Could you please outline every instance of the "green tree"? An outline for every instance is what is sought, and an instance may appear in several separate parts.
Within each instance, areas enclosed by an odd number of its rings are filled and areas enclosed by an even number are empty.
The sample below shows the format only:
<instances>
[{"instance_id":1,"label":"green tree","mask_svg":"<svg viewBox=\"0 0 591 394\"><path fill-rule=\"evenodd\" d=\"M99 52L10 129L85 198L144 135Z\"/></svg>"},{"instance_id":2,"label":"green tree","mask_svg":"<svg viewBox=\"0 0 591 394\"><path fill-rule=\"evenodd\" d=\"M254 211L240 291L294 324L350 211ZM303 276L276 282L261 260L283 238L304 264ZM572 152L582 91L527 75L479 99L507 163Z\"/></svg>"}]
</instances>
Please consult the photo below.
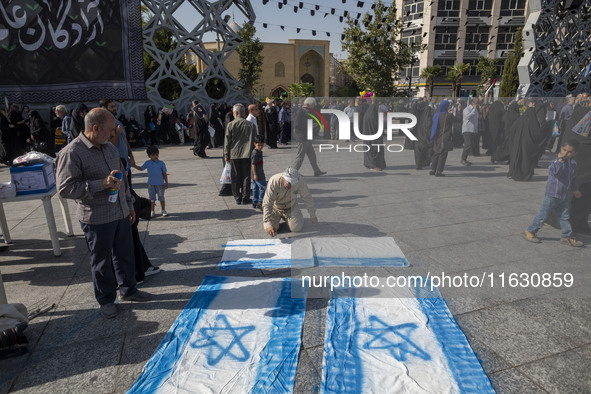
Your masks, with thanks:
<instances>
[{"instance_id":1,"label":"green tree","mask_svg":"<svg viewBox=\"0 0 591 394\"><path fill-rule=\"evenodd\" d=\"M314 95L314 85L310 83L305 83L301 82L292 84L288 87L290 98L301 97L309 97Z\"/></svg>"},{"instance_id":2,"label":"green tree","mask_svg":"<svg viewBox=\"0 0 591 394\"><path fill-rule=\"evenodd\" d=\"M433 66L426 67L421 70L420 77L425 79L428 86L428 91L429 97L433 97L434 81L435 77L441 76L444 70L442 69L440 65L435 65Z\"/></svg>"},{"instance_id":3,"label":"green tree","mask_svg":"<svg viewBox=\"0 0 591 394\"><path fill-rule=\"evenodd\" d=\"M245 91L249 97L252 93L253 87L258 81L262 72L262 68L263 58L260 54L264 47L259 38L254 38L256 31L255 27L245 22L239 34L242 42L236 49L239 55L241 67L238 73L238 79L242 84Z\"/></svg>"},{"instance_id":4,"label":"green tree","mask_svg":"<svg viewBox=\"0 0 591 394\"><path fill-rule=\"evenodd\" d=\"M497 76L498 71L497 67L498 63L498 59L488 58L482 57L484 56L479 56L478 61L476 68L481 76L481 83L478 88L478 95L482 96L484 92L484 85L488 79L494 80Z\"/></svg>"},{"instance_id":5,"label":"green tree","mask_svg":"<svg viewBox=\"0 0 591 394\"><path fill-rule=\"evenodd\" d=\"M514 47L513 51L509 53L505 61L502 76L499 93L500 97L514 97L519 87L518 65L523 53L523 43L522 30L520 27L516 32L514 38Z\"/></svg>"},{"instance_id":6,"label":"green tree","mask_svg":"<svg viewBox=\"0 0 591 394\"><path fill-rule=\"evenodd\" d=\"M469 68L469 63L457 63L452 67L448 67L447 77L446 78L452 82L452 97L455 98L459 96L459 91L461 88L461 82L463 75Z\"/></svg>"},{"instance_id":7,"label":"green tree","mask_svg":"<svg viewBox=\"0 0 591 394\"><path fill-rule=\"evenodd\" d=\"M399 40L402 23L396 16L396 10L394 6L385 7L381 0L379 0L373 4L373 16L368 11L363 17L361 22L357 26L349 15L347 19L347 26L343 32L342 49L349 52L349 57L343 64L344 71L354 77L360 88L371 91L377 96L391 96L394 92L393 80L398 78L401 68L410 63L411 55L410 47Z\"/></svg>"}]
</instances>

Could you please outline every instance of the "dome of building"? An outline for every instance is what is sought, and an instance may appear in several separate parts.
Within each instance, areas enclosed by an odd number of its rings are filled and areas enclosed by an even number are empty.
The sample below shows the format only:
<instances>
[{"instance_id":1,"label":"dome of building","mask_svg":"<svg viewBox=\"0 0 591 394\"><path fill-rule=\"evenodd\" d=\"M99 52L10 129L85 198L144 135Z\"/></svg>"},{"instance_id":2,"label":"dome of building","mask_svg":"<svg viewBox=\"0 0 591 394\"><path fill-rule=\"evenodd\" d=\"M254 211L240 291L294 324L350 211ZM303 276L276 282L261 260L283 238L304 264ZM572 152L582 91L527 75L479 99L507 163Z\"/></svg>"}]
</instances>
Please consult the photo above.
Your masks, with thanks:
<instances>
[{"instance_id":1,"label":"dome of building","mask_svg":"<svg viewBox=\"0 0 591 394\"><path fill-rule=\"evenodd\" d=\"M241 31L241 27L234 21L232 21L229 25L230 29L234 32L238 34Z\"/></svg>"}]
</instances>

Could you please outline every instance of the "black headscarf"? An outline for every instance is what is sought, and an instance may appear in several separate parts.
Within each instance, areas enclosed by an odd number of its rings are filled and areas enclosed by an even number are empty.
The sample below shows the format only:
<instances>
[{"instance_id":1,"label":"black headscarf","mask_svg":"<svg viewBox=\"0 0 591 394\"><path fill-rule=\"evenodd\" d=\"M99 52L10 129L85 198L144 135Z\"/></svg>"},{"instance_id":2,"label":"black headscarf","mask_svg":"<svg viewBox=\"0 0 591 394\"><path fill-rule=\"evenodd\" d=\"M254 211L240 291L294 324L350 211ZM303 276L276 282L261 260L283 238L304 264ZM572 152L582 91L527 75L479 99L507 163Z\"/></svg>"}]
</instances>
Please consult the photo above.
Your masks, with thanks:
<instances>
[{"instance_id":1,"label":"black headscarf","mask_svg":"<svg viewBox=\"0 0 591 394\"><path fill-rule=\"evenodd\" d=\"M530 180L533 175L533 171L539 157L539 143L542 138L540 125L537 116L536 108L529 107L526 111L515 123L512 129L513 138L510 153L510 172L514 180L519 181L525 181Z\"/></svg>"}]
</instances>

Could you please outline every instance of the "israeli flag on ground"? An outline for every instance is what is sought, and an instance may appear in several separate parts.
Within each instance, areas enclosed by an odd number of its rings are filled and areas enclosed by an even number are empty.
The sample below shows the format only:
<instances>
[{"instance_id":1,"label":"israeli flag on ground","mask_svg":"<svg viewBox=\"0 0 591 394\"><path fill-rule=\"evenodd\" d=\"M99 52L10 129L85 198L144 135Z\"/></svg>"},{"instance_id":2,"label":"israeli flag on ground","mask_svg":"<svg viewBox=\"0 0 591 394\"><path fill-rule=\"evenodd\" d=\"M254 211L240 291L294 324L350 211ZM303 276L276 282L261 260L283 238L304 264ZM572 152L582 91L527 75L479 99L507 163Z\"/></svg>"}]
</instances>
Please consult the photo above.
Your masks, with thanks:
<instances>
[{"instance_id":1,"label":"israeli flag on ground","mask_svg":"<svg viewBox=\"0 0 591 394\"><path fill-rule=\"evenodd\" d=\"M301 339L306 299L291 299L292 280L288 278L272 278L256 279L207 276L169 331L144 368L141 375L127 393L179 393L292 393Z\"/></svg>"},{"instance_id":2,"label":"israeli flag on ground","mask_svg":"<svg viewBox=\"0 0 591 394\"><path fill-rule=\"evenodd\" d=\"M402 251L392 237L374 237L370 238L360 237L329 237L325 238L311 238L310 241L315 261L314 266L336 266L343 267L347 266L356 267L404 267L409 265ZM295 244L292 249L296 247Z\"/></svg>"},{"instance_id":3,"label":"israeli flag on ground","mask_svg":"<svg viewBox=\"0 0 591 394\"><path fill-rule=\"evenodd\" d=\"M402 252L392 237L376 237L372 238L354 237L327 237L323 238L283 239L265 240L261 239L230 241L226 243L223 255L219 266L220 270L229 269L271 269L297 267L326 266L384 267L402 267L410 265Z\"/></svg>"},{"instance_id":4,"label":"israeli flag on ground","mask_svg":"<svg viewBox=\"0 0 591 394\"><path fill-rule=\"evenodd\" d=\"M327 310L321 392L326 393L479 393L495 393L489 380L459 327L437 291L429 295L436 298L339 298L331 299ZM419 296L430 296L424 293Z\"/></svg>"},{"instance_id":5,"label":"israeli flag on ground","mask_svg":"<svg viewBox=\"0 0 591 394\"><path fill-rule=\"evenodd\" d=\"M228 241L224 246L224 252L218 269L260 269L289 268L291 265L291 243L289 239L285 240L277 239L252 239L248 240Z\"/></svg>"}]
</instances>

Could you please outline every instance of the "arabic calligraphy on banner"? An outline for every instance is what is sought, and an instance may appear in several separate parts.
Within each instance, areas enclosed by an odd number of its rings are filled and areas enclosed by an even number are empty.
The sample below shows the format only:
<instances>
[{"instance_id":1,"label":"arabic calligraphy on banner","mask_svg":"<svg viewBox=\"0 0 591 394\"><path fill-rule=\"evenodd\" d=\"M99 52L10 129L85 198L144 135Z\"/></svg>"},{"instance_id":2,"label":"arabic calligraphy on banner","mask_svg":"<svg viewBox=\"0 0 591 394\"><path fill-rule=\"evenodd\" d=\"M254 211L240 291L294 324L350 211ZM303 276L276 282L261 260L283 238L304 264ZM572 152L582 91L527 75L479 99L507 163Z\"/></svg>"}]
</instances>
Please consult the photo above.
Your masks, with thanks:
<instances>
[{"instance_id":1,"label":"arabic calligraphy on banner","mask_svg":"<svg viewBox=\"0 0 591 394\"><path fill-rule=\"evenodd\" d=\"M0 9L0 92L6 93L12 102L66 102L85 101L108 97L123 99L145 99L145 88L143 84L142 36L140 0L1 0Z\"/></svg>"},{"instance_id":2,"label":"arabic calligraphy on banner","mask_svg":"<svg viewBox=\"0 0 591 394\"><path fill-rule=\"evenodd\" d=\"M43 47L46 51L55 48L64 50L80 45L86 45L97 39L97 44L102 41L105 28L101 10L99 6L100 0L69 0L56 2L29 0L23 1L13 1L8 4L0 3L0 40L2 49L10 52L19 47L27 51L36 51Z\"/></svg>"}]
</instances>

